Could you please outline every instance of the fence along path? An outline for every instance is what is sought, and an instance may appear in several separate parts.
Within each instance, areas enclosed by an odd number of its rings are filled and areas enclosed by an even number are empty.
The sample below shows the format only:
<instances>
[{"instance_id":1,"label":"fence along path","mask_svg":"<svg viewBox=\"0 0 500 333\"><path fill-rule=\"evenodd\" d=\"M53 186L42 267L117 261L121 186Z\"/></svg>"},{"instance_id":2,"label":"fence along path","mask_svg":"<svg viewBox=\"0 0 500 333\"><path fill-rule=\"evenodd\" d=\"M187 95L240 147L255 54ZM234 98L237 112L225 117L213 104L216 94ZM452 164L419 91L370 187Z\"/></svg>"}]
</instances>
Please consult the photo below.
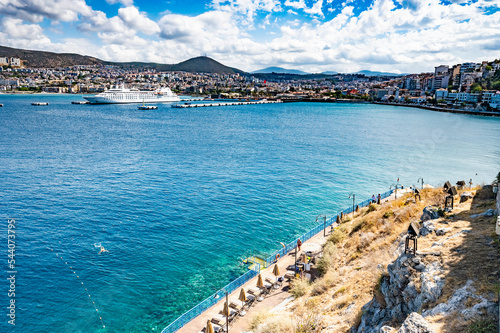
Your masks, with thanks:
<instances>
[{"instance_id":1,"label":"fence along path","mask_svg":"<svg viewBox=\"0 0 500 333\"><path fill-rule=\"evenodd\" d=\"M259 274L261 266L257 263L247 272L234 280L227 285L198 304L183 314L161 331L164 333L174 333L193 319L200 315L209 308L214 305L220 300L224 299L224 290L230 293L240 287L252 278ZM265 259L263 269L269 266L276 261L276 255L278 254L282 257L291 251L296 247L298 238L303 242L308 240L323 230L324 224L323 222L286 245L281 249L274 252ZM353 208L352 206L345 209L326 221L326 228L336 222L336 217L342 213L346 215L353 212ZM368 206L371 202L371 198L364 201L358 204L360 208ZM381 194L381 199L384 199L390 196L394 191L393 189Z\"/></svg>"}]
</instances>

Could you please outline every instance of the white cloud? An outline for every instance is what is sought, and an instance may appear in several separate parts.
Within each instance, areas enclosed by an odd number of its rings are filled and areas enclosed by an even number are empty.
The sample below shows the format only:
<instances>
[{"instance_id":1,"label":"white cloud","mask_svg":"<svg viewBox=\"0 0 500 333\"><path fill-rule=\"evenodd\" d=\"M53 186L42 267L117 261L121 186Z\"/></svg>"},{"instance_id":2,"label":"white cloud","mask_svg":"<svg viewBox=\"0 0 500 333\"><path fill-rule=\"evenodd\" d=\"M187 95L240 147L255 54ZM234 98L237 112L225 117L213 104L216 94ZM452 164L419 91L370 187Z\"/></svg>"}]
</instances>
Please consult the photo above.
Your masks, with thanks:
<instances>
[{"instance_id":1,"label":"white cloud","mask_svg":"<svg viewBox=\"0 0 500 333\"><path fill-rule=\"evenodd\" d=\"M138 8L131 6L133 7L120 8L118 11L118 15L128 26L140 31L148 35L159 33L160 29L157 23L151 20L147 16L145 12L139 12Z\"/></svg>"},{"instance_id":2,"label":"white cloud","mask_svg":"<svg viewBox=\"0 0 500 333\"><path fill-rule=\"evenodd\" d=\"M92 10L85 2L84 0L75 0L71 1L59 0L48 0L44 1L34 0L2 0L0 3L0 14L25 20L34 23L38 23L42 21L44 17L54 20L65 21L75 21L78 19L78 15L89 15Z\"/></svg>"},{"instance_id":3,"label":"white cloud","mask_svg":"<svg viewBox=\"0 0 500 333\"><path fill-rule=\"evenodd\" d=\"M500 5L500 0L470 2L445 5L439 0L400 0L401 8L391 0L374 0L370 7L355 16L351 0L344 1L341 12L331 19L324 20L322 9L331 0L316 0L307 3L303 0L286 0L282 5L276 0L212 0L212 10L196 16L173 14L166 11L157 22L150 19L129 1L119 1L127 6L118 9L118 15L108 18L104 12L93 10L80 0L65 6L61 0L47 0L50 10L35 6L24 8L23 4L34 3L38 0L0 2L0 44L16 47L62 52L76 52L116 61L151 61L165 63L175 63L204 53L226 65L249 71L267 66L287 66L313 72L328 70L355 71L362 69L414 72L430 70L437 64L451 64L467 61L479 61L497 58L500 51L500 12L484 14L484 8ZM58 43L51 41L37 23L48 17L56 30L76 25L86 38L58 39ZM268 31L269 25L276 26L274 13L284 9L290 14L308 16L280 24L277 35ZM268 42L257 39L266 33ZM256 33L249 29L255 23ZM56 24L70 21L75 24Z\"/></svg>"},{"instance_id":4,"label":"white cloud","mask_svg":"<svg viewBox=\"0 0 500 333\"><path fill-rule=\"evenodd\" d=\"M307 8L307 7L304 0L286 0L284 4L286 6L291 7L295 9L303 9Z\"/></svg>"},{"instance_id":5,"label":"white cloud","mask_svg":"<svg viewBox=\"0 0 500 333\"><path fill-rule=\"evenodd\" d=\"M217 11L225 11L233 14L233 17L242 16L243 18L241 21L242 24L249 26L253 25L254 19L258 12L265 12L269 13L274 12L278 12L282 11L280 1L276 0L212 0L211 7Z\"/></svg>"},{"instance_id":6,"label":"white cloud","mask_svg":"<svg viewBox=\"0 0 500 333\"><path fill-rule=\"evenodd\" d=\"M127 7L132 6L134 1L132 0L106 0L107 3L111 4L115 4L120 3Z\"/></svg>"}]
</instances>

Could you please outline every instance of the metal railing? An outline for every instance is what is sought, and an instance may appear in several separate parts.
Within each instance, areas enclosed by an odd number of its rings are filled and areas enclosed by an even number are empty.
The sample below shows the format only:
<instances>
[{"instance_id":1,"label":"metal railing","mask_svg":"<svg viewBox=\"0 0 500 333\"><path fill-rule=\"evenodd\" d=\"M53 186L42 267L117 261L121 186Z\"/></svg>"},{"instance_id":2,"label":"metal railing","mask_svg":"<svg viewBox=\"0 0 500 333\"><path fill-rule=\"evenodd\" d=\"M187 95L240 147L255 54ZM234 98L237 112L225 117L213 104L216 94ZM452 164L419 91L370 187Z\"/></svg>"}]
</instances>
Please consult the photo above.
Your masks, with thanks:
<instances>
[{"instance_id":1,"label":"metal railing","mask_svg":"<svg viewBox=\"0 0 500 333\"><path fill-rule=\"evenodd\" d=\"M260 265L255 262L255 266L246 273L242 275L215 293L204 300L194 307L183 314L161 331L164 333L174 333L190 321L218 302L219 300L224 298L224 291L231 293L252 278L259 274L260 270ZM274 252L265 259L264 260L264 268L268 267L276 261L277 253L282 257L297 247L298 238L303 242L308 240L323 230L325 224L321 223L294 240L287 244L281 249ZM337 214L326 221L326 228L336 222ZM394 188L380 195L382 200L390 196L394 192ZM372 201L372 199L368 199L358 204L360 208L368 206ZM341 212L345 215L352 213L353 207L351 206L338 213L339 216Z\"/></svg>"},{"instance_id":2,"label":"metal railing","mask_svg":"<svg viewBox=\"0 0 500 333\"><path fill-rule=\"evenodd\" d=\"M294 249L297 245L298 238L303 242L307 241L315 235L322 231L324 227L330 226L336 222L336 218L341 212L345 215L352 213L353 209L352 206L343 210L336 215L327 220L326 225L322 223L313 228L286 245L281 249L274 252L265 260L264 268L268 267L275 262L278 254L281 258ZM361 208L368 206L372 201L372 199L368 199L358 204L358 206ZM381 199L384 199L390 196L395 190L390 190L386 192L381 194Z\"/></svg>"},{"instance_id":3,"label":"metal railing","mask_svg":"<svg viewBox=\"0 0 500 333\"><path fill-rule=\"evenodd\" d=\"M231 282L186 312L179 317L162 330L162 333L171 333L175 332L181 328L186 324L201 314L209 308L214 305L220 300L224 300L225 292L230 293L234 291L252 278L258 275L260 271L260 265L256 263L255 267Z\"/></svg>"}]
</instances>

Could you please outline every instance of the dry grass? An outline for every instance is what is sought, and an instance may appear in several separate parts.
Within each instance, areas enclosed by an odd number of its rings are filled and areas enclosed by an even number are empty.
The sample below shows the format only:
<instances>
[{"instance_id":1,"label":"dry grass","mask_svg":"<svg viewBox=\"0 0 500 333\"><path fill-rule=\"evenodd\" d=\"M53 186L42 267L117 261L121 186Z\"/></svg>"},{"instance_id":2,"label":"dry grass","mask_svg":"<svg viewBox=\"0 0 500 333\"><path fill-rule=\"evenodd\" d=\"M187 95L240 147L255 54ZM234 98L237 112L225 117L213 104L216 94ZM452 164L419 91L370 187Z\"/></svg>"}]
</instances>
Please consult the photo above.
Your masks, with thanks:
<instances>
[{"instance_id":1,"label":"dry grass","mask_svg":"<svg viewBox=\"0 0 500 333\"><path fill-rule=\"evenodd\" d=\"M308 280L298 278L293 281L290 291L291 294L296 297L300 297L306 295L311 289L311 285Z\"/></svg>"},{"instance_id":2,"label":"dry grass","mask_svg":"<svg viewBox=\"0 0 500 333\"><path fill-rule=\"evenodd\" d=\"M324 255L317 265L321 267L322 277L311 285L304 280L295 280L292 292L297 298L294 302L292 317L301 312L314 311L317 317L321 317L323 327L335 327L324 332L348 332L352 326L357 326L361 319L361 307L375 297L379 303L383 304L383 298L380 292L380 284L385 275L387 265L395 260L395 251L399 244L411 221L419 221L424 207L431 205L444 205L444 195L442 189L424 189L421 193L421 201L412 204L409 195L402 196L397 200L384 203L372 211L362 210L353 221L341 224L330 236L324 249ZM424 238L419 238L419 251L425 251L434 243L465 228L472 230L466 237L459 236L449 240L442 248L434 249L442 252L441 261L446 270L445 288L439 302L447 301L454 291L464 284L467 279L475 278L475 286L479 293L484 291L491 292L495 288L487 280L487 274L498 271L498 244L490 237L495 228L493 218L476 218L471 221L470 214L481 213L492 206L486 194L478 193L473 202L458 204L452 216L439 219L436 228L446 227L453 228L444 238L432 234ZM468 324L458 319L433 318L431 322L438 332L464 332ZM479 262L485 276L477 276ZM306 328L307 317L301 326ZM302 332L315 332L309 329Z\"/></svg>"},{"instance_id":3,"label":"dry grass","mask_svg":"<svg viewBox=\"0 0 500 333\"><path fill-rule=\"evenodd\" d=\"M254 317L251 324L251 328L254 333L295 333L295 326L291 318L287 315L279 314L281 315L272 314L268 312L258 312Z\"/></svg>"}]
</instances>

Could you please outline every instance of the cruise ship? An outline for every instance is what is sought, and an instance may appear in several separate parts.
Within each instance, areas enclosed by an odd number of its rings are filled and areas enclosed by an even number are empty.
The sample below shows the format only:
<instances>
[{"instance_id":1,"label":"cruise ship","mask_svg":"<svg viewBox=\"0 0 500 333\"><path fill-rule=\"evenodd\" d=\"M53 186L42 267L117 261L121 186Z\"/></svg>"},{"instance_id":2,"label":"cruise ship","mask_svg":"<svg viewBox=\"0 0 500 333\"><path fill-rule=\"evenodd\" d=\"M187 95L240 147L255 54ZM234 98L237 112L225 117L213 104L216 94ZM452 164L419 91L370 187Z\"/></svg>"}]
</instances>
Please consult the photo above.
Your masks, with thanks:
<instances>
[{"instance_id":1,"label":"cruise ship","mask_svg":"<svg viewBox=\"0 0 500 333\"><path fill-rule=\"evenodd\" d=\"M93 96L83 97L92 104L116 104L139 103L152 103L175 102L180 101L180 98L167 87L160 88L153 91L144 91L133 88L129 89L123 86L115 87L106 91Z\"/></svg>"}]
</instances>

